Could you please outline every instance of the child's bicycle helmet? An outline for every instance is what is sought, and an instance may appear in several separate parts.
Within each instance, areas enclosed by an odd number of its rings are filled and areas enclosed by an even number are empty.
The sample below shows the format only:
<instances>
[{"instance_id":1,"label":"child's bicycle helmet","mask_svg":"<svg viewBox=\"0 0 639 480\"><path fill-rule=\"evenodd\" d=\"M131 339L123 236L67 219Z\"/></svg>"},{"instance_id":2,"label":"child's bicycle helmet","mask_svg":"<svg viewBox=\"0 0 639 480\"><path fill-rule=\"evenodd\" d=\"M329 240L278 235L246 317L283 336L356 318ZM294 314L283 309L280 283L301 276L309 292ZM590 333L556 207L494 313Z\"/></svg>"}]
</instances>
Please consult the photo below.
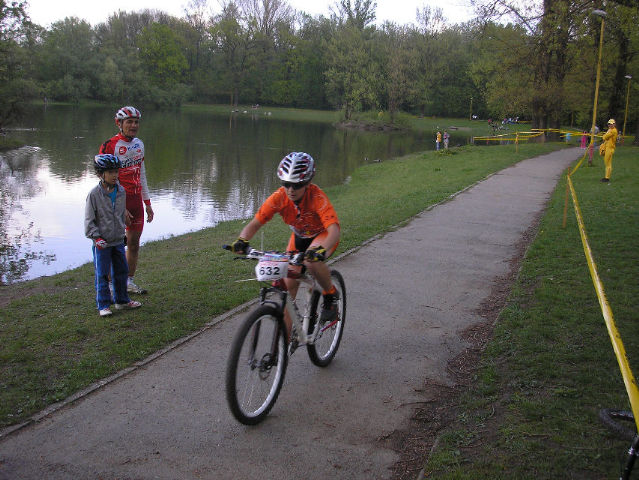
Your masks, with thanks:
<instances>
[{"instance_id":1,"label":"child's bicycle helmet","mask_svg":"<svg viewBox=\"0 0 639 480\"><path fill-rule=\"evenodd\" d=\"M110 154L99 154L94 157L94 167L97 173L102 173L107 170L111 170L118 169L122 168L122 164L118 157L114 155Z\"/></svg>"},{"instance_id":2,"label":"child's bicycle helmet","mask_svg":"<svg viewBox=\"0 0 639 480\"><path fill-rule=\"evenodd\" d=\"M279 165L277 172L278 177L282 182L299 183L307 183L313 178L315 171L314 160L310 155L304 152L292 152L283 158Z\"/></svg>"}]
</instances>

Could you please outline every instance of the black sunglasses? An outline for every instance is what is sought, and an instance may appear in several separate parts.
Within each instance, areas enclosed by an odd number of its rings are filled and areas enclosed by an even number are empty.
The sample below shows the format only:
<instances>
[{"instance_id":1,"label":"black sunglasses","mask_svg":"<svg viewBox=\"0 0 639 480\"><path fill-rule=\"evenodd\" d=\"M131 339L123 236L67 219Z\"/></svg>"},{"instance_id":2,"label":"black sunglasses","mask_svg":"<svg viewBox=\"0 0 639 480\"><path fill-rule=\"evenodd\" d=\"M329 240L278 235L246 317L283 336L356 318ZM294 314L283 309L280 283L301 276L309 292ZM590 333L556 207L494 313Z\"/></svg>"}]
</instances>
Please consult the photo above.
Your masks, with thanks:
<instances>
[{"instance_id":1,"label":"black sunglasses","mask_svg":"<svg viewBox=\"0 0 639 480\"><path fill-rule=\"evenodd\" d=\"M281 184L285 189L292 188L295 190L298 190L302 188L308 184L306 183L298 183L282 182Z\"/></svg>"}]
</instances>

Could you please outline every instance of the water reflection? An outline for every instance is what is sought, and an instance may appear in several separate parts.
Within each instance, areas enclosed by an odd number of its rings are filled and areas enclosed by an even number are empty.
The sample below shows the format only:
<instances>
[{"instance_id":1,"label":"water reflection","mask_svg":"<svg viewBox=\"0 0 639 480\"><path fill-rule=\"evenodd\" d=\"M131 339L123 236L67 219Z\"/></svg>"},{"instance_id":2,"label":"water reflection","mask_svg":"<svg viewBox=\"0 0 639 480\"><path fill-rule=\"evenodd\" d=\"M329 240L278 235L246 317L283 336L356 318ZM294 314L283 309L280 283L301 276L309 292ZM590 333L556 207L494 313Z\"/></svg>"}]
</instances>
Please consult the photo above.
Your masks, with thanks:
<instances>
[{"instance_id":1,"label":"water reflection","mask_svg":"<svg viewBox=\"0 0 639 480\"><path fill-rule=\"evenodd\" d=\"M205 113L171 113L150 111L143 114L139 135L145 143L148 181L155 213L154 222L145 225L142 242L212 226L224 220L250 217L278 184L274 166L289 151L304 150L315 156L318 168L316 182L322 186L340 184L365 158L384 159L430 148L430 135L425 139L415 133L388 134L340 130L323 123L283 121L264 111L217 116ZM83 264L91 259L90 243L83 235L83 220L85 197L97 181L90 163L99 145L116 133L113 121L113 109L103 107L77 108L58 106L34 110L21 127L10 133L30 146L0 154L0 283L9 283L55 273Z\"/></svg>"},{"instance_id":2,"label":"water reflection","mask_svg":"<svg viewBox=\"0 0 639 480\"><path fill-rule=\"evenodd\" d=\"M23 200L34 196L37 191L41 190L37 167L42 161L42 152L36 147L25 147L8 153L0 157L0 181L2 185L0 189L0 281L11 282L22 279L28 272L30 264L37 262L44 264L49 264L55 260L55 255L38 249L44 245L40 227L36 227L34 221L29 214L29 209L25 207Z\"/></svg>"}]
</instances>

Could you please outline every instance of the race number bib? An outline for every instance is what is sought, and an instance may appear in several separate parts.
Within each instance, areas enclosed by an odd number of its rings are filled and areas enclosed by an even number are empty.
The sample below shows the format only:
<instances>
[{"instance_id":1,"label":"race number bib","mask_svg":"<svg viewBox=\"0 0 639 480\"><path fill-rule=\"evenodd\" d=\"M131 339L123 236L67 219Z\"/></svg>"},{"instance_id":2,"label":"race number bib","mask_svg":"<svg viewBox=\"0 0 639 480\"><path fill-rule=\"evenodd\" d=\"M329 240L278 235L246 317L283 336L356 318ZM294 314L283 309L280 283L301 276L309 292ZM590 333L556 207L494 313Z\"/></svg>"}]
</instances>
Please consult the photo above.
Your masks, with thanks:
<instances>
[{"instance_id":1,"label":"race number bib","mask_svg":"<svg viewBox=\"0 0 639 480\"><path fill-rule=\"evenodd\" d=\"M262 260L258 262L255 268L256 276L258 281L269 281L281 279L286 277L288 270L288 261Z\"/></svg>"}]
</instances>

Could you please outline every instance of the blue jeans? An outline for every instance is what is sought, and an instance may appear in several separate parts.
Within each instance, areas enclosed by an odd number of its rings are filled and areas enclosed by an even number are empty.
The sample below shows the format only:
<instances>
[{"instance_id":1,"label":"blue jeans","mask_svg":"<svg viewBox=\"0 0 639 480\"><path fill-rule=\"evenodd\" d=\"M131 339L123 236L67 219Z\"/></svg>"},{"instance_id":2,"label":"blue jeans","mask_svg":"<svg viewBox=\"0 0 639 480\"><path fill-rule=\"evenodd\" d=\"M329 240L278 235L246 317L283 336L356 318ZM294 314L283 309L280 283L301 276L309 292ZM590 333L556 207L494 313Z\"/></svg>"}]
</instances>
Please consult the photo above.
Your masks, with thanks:
<instances>
[{"instance_id":1,"label":"blue jeans","mask_svg":"<svg viewBox=\"0 0 639 480\"><path fill-rule=\"evenodd\" d=\"M93 252L95 275L96 301L98 310L107 308L115 301L115 303L128 303L130 300L127 291L128 264L126 259L124 243L116 246L99 249L94 245ZM109 275L111 275L115 299L111 298L111 293L109 287Z\"/></svg>"}]
</instances>

